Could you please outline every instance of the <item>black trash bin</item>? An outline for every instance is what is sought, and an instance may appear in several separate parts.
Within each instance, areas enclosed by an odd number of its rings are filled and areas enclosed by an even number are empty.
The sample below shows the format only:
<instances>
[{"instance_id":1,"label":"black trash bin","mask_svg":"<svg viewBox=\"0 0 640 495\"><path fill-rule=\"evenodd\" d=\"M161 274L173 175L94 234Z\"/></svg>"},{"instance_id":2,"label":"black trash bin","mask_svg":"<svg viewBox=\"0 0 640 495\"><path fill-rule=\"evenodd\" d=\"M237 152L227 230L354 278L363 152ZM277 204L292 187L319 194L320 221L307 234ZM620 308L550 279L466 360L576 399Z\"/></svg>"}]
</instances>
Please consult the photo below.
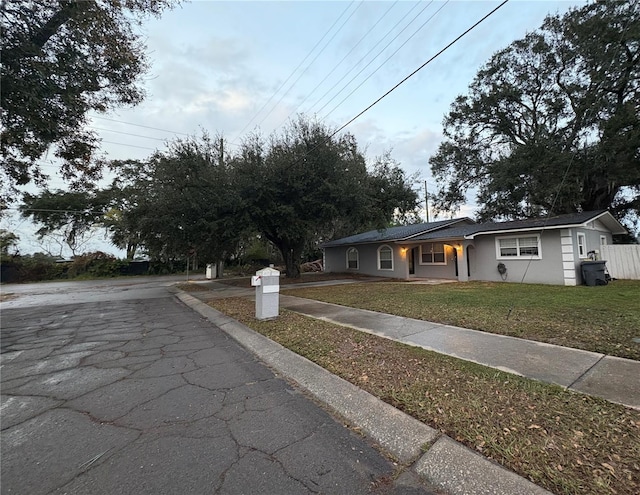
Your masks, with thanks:
<instances>
[{"instance_id":1,"label":"black trash bin","mask_svg":"<svg viewBox=\"0 0 640 495\"><path fill-rule=\"evenodd\" d=\"M597 261L586 261L581 263L581 271L583 283L584 285L591 286L607 285L608 281L605 274L606 268L605 269L606 260L599 260Z\"/></svg>"}]
</instances>

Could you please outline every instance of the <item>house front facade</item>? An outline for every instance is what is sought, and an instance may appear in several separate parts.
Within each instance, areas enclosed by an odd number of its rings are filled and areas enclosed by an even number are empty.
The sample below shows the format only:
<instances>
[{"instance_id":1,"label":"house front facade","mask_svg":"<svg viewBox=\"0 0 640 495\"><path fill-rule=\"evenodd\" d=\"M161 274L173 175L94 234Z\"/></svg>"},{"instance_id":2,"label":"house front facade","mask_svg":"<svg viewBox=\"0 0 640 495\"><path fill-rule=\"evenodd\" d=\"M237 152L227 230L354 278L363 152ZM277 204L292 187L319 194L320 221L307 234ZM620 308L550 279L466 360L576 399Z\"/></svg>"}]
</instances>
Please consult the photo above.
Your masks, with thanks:
<instances>
[{"instance_id":1,"label":"house front facade","mask_svg":"<svg viewBox=\"0 0 640 495\"><path fill-rule=\"evenodd\" d=\"M523 282L563 285L577 285L582 283L581 262L598 259L601 244L611 244L613 235L627 233L624 228L607 210L564 215L548 218L506 222L476 223L466 218L372 231L324 243L324 264L326 272L350 272L401 279L422 278L435 278L462 281L470 280Z\"/></svg>"}]
</instances>

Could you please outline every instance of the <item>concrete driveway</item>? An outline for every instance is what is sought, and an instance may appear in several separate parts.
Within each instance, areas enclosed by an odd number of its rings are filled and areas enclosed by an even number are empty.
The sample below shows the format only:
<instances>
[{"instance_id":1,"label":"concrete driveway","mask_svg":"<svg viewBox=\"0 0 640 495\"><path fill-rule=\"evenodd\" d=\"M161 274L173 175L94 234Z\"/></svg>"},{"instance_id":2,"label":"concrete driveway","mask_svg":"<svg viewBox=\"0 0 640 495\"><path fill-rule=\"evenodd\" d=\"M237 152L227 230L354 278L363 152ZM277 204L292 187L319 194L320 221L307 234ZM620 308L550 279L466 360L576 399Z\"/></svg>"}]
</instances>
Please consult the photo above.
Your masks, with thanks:
<instances>
[{"instance_id":1,"label":"concrete driveway","mask_svg":"<svg viewBox=\"0 0 640 495\"><path fill-rule=\"evenodd\" d=\"M291 385L285 382L219 329L173 298L167 288L175 279L158 278L23 286L3 286L3 293L15 292L17 297L1 304L2 455L0 488L3 494L196 494L431 493L409 470L395 478L399 468Z\"/></svg>"}]
</instances>

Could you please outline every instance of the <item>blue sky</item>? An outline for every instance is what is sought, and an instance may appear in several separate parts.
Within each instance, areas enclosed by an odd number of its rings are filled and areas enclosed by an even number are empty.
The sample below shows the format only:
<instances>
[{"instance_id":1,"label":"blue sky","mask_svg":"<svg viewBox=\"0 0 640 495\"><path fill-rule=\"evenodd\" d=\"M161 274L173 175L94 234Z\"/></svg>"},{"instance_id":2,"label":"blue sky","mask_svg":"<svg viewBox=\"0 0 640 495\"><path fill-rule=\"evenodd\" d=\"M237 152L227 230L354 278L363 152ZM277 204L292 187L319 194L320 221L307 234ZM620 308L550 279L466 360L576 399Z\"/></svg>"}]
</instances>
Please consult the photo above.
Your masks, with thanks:
<instances>
[{"instance_id":1,"label":"blue sky","mask_svg":"<svg viewBox=\"0 0 640 495\"><path fill-rule=\"evenodd\" d=\"M223 134L230 149L252 130L268 135L277 131L299 111L315 117L336 129L343 125L502 2L486 1L309 1L291 1L191 1L165 13L160 19L151 19L139 28L147 44L150 68L141 82L148 94L143 104L92 118L92 125L103 139L103 153L108 159L145 158L157 148L164 149L164 140L200 133L200 129ZM546 16L584 5L585 0L543 1L512 0L344 130L353 134L370 159L389 149L408 174L420 173L417 189L427 179L431 191L436 189L427 163L442 138L442 119L456 96L464 93L478 70L497 51L539 27ZM28 236L28 224L13 221L12 227L23 239L21 252L40 250ZM459 215L473 214L473 197ZM339 91L362 69L361 73L338 95ZM121 254L102 243L99 248Z\"/></svg>"}]
</instances>

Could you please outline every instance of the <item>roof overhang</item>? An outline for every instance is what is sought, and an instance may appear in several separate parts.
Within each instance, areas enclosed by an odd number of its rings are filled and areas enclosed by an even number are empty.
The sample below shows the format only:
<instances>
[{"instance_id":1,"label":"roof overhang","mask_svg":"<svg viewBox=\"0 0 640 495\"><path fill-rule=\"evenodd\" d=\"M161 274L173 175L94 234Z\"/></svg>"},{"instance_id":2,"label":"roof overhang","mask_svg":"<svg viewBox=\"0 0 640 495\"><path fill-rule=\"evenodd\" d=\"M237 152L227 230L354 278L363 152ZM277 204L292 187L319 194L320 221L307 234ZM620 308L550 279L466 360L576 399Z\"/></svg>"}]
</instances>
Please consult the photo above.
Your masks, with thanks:
<instances>
[{"instance_id":1,"label":"roof overhang","mask_svg":"<svg viewBox=\"0 0 640 495\"><path fill-rule=\"evenodd\" d=\"M626 228L609 212L605 211L595 217L591 221L596 220L600 220L614 235L627 234L628 232Z\"/></svg>"},{"instance_id":2,"label":"roof overhang","mask_svg":"<svg viewBox=\"0 0 640 495\"><path fill-rule=\"evenodd\" d=\"M591 217L583 222L579 223L573 223L557 225L552 225L533 227L527 227L512 229L498 229L490 231L485 231L479 232L465 236L465 239L471 240L480 235L490 235L505 234L523 232L542 232L546 230L553 230L573 228L585 228L587 224L599 219L614 235L619 234L627 234L625 227L609 212L605 211Z\"/></svg>"},{"instance_id":3,"label":"roof overhang","mask_svg":"<svg viewBox=\"0 0 640 495\"><path fill-rule=\"evenodd\" d=\"M436 243L459 243L466 239L464 236L453 236L449 237L444 237L431 239L421 240L412 240L410 239L406 241L396 241L395 244L412 245L417 245L435 242Z\"/></svg>"}]
</instances>

